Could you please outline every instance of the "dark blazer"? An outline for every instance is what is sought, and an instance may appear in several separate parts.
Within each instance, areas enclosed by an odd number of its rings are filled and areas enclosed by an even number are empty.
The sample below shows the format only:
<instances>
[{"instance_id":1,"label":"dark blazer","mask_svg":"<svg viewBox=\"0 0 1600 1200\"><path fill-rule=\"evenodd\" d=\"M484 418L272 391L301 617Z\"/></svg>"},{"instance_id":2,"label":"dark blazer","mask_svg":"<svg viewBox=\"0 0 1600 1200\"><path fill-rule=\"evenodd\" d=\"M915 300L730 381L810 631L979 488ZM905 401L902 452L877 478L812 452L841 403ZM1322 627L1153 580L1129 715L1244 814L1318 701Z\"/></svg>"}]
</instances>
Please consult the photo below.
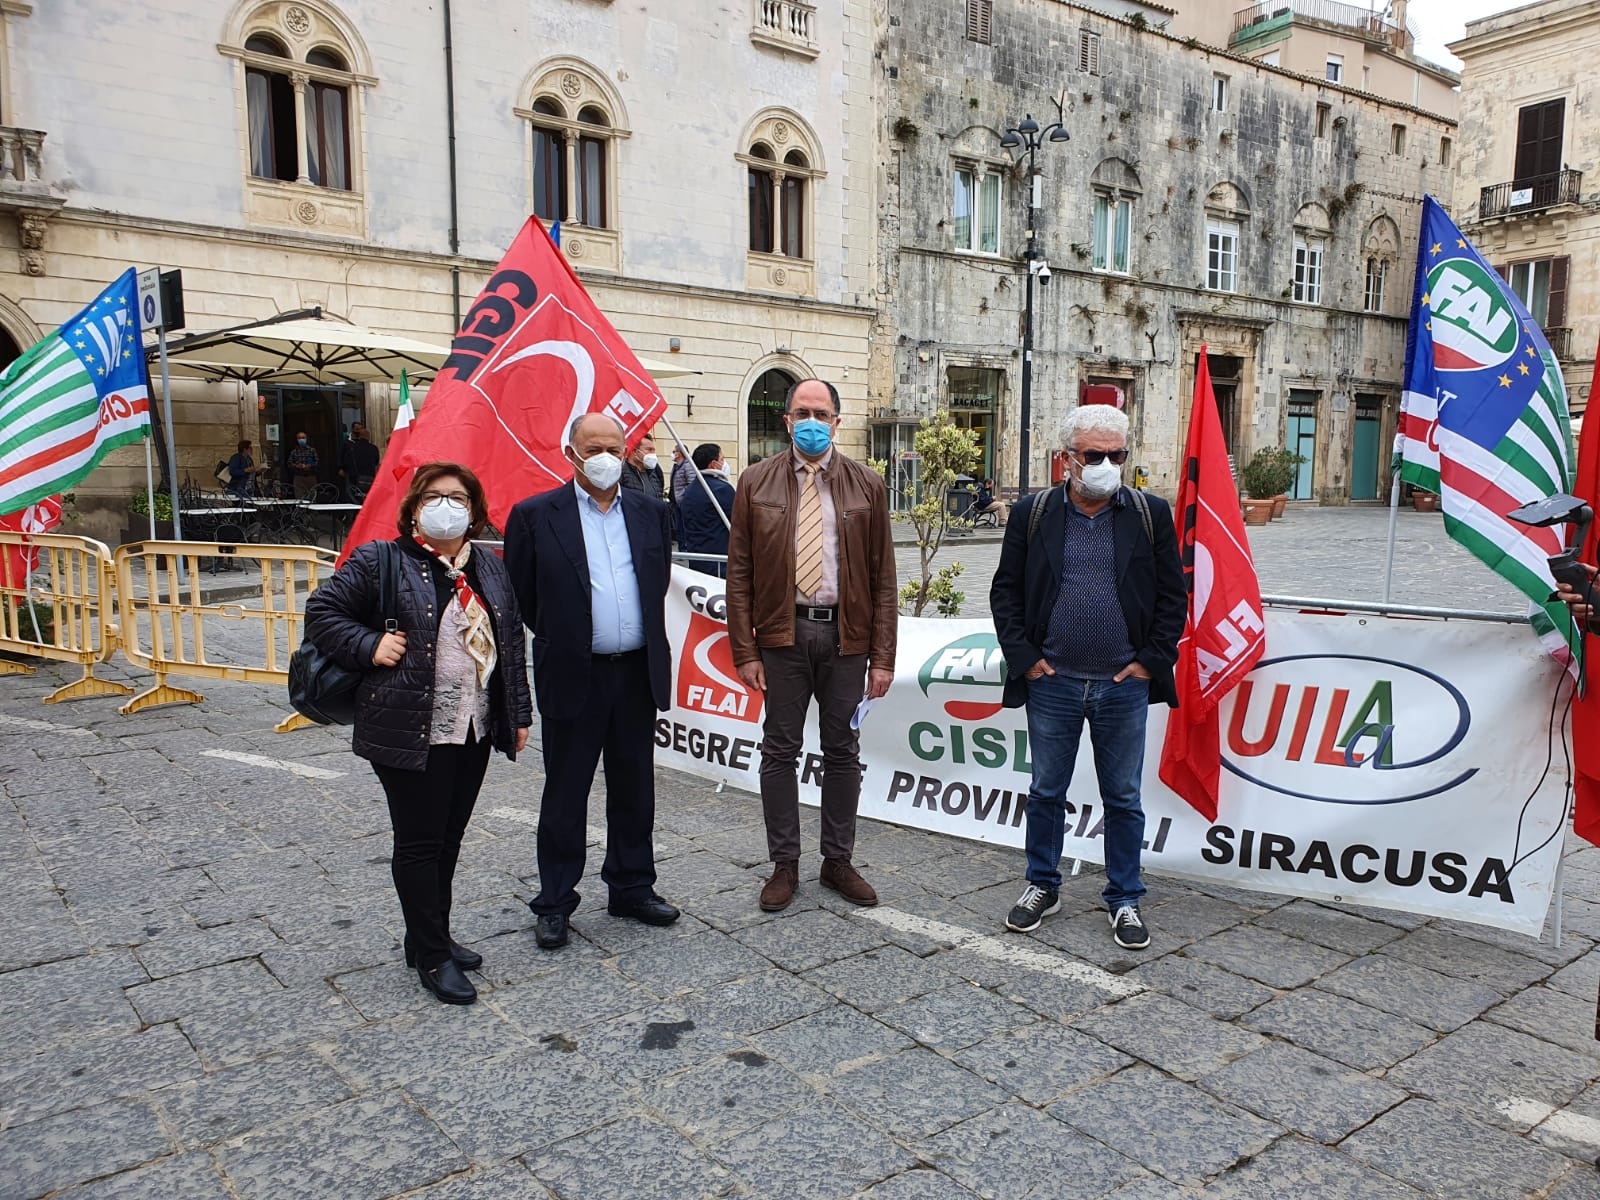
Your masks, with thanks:
<instances>
[{"instance_id":1,"label":"dark blazer","mask_svg":"<svg viewBox=\"0 0 1600 1200\"><path fill-rule=\"evenodd\" d=\"M534 688L540 715L555 720L574 720L581 711L589 686L593 627L589 570L575 486L570 482L516 504L508 519L505 532L506 562L527 628L532 631ZM670 651L665 630L664 601L670 581L670 519L666 502L643 493L619 488L616 502L622 505L640 596L652 697L658 710L667 710L671 702Z\"/></svg>"},{"instance_id":2,"label":"dark blazer","mask_svg":"<svg viewBox=\"0 0 1600 1200\"><path fill-rule=\"evenodd\" d=\"M729 526L722 517L731 517L736 496L736 489L726 479L708 474L704 477L717 501L715 506L698 480L692 477L677 505L679 519L678 534L680 551L727 555L729 540ZM720 560L689 561L690 568L723 577L726 575L726 564Z\"/></svg>"},{"instance_id":3,"label":"dark blazer","mask_svg":"<svg viewBox=\"0 0 1600 1200\"><path fill-rule=\"evenodd\" d=\"M1153 537L1147 536L1142 519L1125 486L1114 500L1113 530L1119 598L1135 658L1151 674L1149 701L1178 706L1173 674L1179 641L1185 627L1188 602L1171 511L1166 501L1147 493ZM1064 487L1058 486L1023 498L1010 510L999 562L991 587L990 606L998 640L1006 661L1005 706L1021 707L1027 698L1025 675L1042 657L1048 622L1061 587L1063 539L1065 530ZM1025 545L1032 506L1044 504L1031 545Z\"/></svg>"},{"instance_id":4,"label":"dark blazer","mask_svg":"<svg viewBox=\"0 0 1600 1200\"><path fill-rule=\"evenodd\" d=\"M382 765L421 772L427 764L432 716L435 656L444 571L436 560L408 539L397 539L402 544L397 594L398 624L407 636L407 650L400 663L391 669L373 666L372 657L382 636L378 557L385 542L372 541L357 548L342 568L310 595L305 606L305 630L318 648L346 667L362 671L351 744L354 754ZM492 552L475 549L468 562L468 581L491 614L498 661L489 683L492 745L514 761L515 732L532 724L521 619L505 565Z\"/></svg>"}]
</instances>

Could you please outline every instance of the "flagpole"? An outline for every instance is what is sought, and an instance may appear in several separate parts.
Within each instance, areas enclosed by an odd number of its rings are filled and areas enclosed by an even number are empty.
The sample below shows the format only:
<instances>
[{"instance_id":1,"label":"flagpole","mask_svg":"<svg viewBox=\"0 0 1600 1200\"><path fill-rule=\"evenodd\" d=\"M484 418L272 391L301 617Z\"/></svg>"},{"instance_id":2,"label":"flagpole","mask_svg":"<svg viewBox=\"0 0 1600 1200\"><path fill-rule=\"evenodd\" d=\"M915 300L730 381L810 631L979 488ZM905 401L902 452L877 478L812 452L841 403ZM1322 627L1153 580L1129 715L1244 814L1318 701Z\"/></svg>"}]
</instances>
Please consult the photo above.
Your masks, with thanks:
<instances>
[{"instance_id":1,"label":"flagpole","mask_svg":"<svg viewBox=\"0 0 1600 1200\"><path fill-rule=\"evenodd\" d=\"M660 419L665 424L675 443L685 456L701 486L711 501L711 505L725 526L731 531L731 522L728 514L724 512L703 473L694 461L691 453L664 411Z\"/></svg>"},{"instance_id":2,"label":"flagpole","mask_svg":"<svg viewBox=\"0 0 1600 1200\"><path fill-rule=\"evenodd\" d=\"M150 535L152 541L156 540L155 509L154 497L155 493L152 442L151 432L147 426L147 432L143 439L146 463L148 512Z\"/></svg>"},{"instance_id":3,"label":"flagpole","mask_svg":"<svg viewBox=\"0 0 1600 1200\"><path fill-rule=\"evenodd\" d=\"M1387 542L1386 564L1382 600L1387 604L1391 599L1393 570L1395 555L1397 531L1397 521L1401 476L1399 463L1395 461L1397 455L1392 457L1391 476L1391 488ZM1396 437L1396 451L1401 450L1401 435L1397 430Z\"/></svg>"}]
</instances>

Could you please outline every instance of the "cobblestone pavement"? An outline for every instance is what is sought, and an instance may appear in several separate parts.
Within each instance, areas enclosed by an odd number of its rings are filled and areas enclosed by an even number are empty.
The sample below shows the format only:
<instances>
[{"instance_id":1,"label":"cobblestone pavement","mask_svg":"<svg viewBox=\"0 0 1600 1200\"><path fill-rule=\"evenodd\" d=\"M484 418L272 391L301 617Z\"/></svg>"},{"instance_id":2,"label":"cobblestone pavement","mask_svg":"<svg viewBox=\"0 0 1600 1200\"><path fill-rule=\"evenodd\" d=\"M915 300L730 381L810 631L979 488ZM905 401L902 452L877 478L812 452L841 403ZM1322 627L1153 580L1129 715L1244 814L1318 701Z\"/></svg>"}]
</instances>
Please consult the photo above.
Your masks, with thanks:
<instances>
[{"instance_id":1,"label":"cobblestone pavement","mask_svg":"<svg viewBox=\"0 0 1600 1200\"><path fill-rule=\"evenodd\" d=\"M1568 847L1566 931L1561 947L1444 921L1150 879L1151 950L1125 953L1110 941L1093 870L1068 882L1060 914L1027 939L1000 929L1022 873L1020 854L865 822L857 859L884 899L878 910L855 910L819 888L811 858L794 908L773 917L756 910L765 847L757 801L677 774L660 772L659 889L686 911L676 927L655 931L608 917L592 875L569 948L544 954L530 936L538 761L492 765L462 859L454 933L486 956L478 1006L439 1006L402 965L382 793L337 730L273 735L283 702L275 689L213 683L204 704L119 717L111 698L42 707L64 670L0 680L0 875L10 912L0 950L0 1197L207 1199L229 1197L629 1200L734 1196L941 1200L1043 1196L1122 1200L1600 1199L1600 1044L1592 1038L1600 962L1600 848ZM1306 511L1255 535L1268 589L1356 588L1381 518ZM1418 588L1467 587L1428 518L1403 515ZM1319 564L1305 581L1287 573L1296 562Z\"/></svg>"},{"instance_id":2,"label":"cobblestone pavement","mask_svg":"<svg viewBox=\"0 0 1600 1200\"><path fill-rule=\"evenodd\" d=\"M1264 594L1351 600L1382 601L1389 515L1387 508L1364 506L1289 508L1283 518L1247 532ZM1398 512L1392 603L1503 612L1525 612L1526 602L1510 587L1444 534L1442 519L1437 513L1419 513L1406 506ZM964 569L959 584L967 597L961 616L988 615L988 588L999 557L1000 537L985 530L947 541L934 566L960 560ZM917 571L917 547L897 545L897 563L902 581Z\"/></svg>"}]
</instances>

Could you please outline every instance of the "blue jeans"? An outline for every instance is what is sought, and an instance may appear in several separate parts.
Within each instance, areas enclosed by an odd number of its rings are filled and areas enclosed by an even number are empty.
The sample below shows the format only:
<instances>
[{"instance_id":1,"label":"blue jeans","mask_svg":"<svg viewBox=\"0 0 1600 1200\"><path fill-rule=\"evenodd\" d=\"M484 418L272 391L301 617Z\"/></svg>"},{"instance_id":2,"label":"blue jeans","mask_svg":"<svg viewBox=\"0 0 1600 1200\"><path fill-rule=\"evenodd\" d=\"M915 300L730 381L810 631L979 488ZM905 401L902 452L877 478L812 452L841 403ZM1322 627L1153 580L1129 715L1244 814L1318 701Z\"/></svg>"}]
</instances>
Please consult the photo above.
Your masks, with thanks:
<instances>
[{"instance_id":1,"label":"blue jeans","mask_svg":"<svg viewBox=\"0 0 1600 1200\"><path fill-rule=\"evenodd\" d=\"M1122 681L1072 679L1061 675L1046 675L1029 682L1026 709L1033 770L1026 811L1027 881L1045 889L1058 890L1063 882L1060 870L1066 827L1065 797L1072 777L1084 722L1088 723L1102 805L1104 850L1107 881L1102 895L1111 911L1124 904L1137 904L1146 892L1139 873L1145 821L1140 798L1149 694L1148 681L1129 677Z\"/></svg>"}]
</instances>

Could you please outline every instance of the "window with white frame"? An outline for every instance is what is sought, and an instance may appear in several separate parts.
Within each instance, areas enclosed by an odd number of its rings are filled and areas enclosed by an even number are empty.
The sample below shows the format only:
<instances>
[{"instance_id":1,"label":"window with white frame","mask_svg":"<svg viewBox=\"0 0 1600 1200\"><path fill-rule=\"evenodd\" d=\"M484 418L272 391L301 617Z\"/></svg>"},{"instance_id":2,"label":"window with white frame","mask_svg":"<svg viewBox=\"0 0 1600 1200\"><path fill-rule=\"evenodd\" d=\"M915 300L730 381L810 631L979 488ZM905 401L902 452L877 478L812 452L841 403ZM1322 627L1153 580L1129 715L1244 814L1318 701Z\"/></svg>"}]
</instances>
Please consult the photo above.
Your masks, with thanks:
<instances>
[{"instance_id":1,"label":"window with white frame","mask_svg":"<svg viewBox=\"0 0 1600 1200\"><path fill-rule=\"evenodd\" d=\"M1391 152L1396 155L1404 155L1406 146L1406 128L1404 124L1394 123L1391 127Z\"/></svg>"},{"instance_id":2,"label":"window with white frame","mask_svg":"<svg viewBox=\"0 0 1600 1200\"><path fill-rule=\"evenodd\" d=\"M1132 206L1131 199L1097 191L1093 204L1093 223L1092 263L1094 270L1128 274L1130 267L1131 218Z\"/></svg>"},{"instance_id":3,"label":"window with white frame","mask_svg":"<svg viewBox=\"0 0 1600 1200\"><path fill-rule=\"evenodd\" d=\"M1381 312L1384 308L1386 296L1386 284L1388 264L1385 259L1374 256L1366 259L1365 267L1364 312Z\"/></svg>"},{"instance_id":4,"label":"window with white frame","mask_svg":"<svg viewBox=\"0 0 1600 1200\"><path fill-rule=\"evenodd\" d=\"M973 165L959 165L954 170L952 223L954 249L991 255L999 253L1000 211L1002 192L1002 178L999 170Z\"/></svg>"},{"instance_id":5,"label":"window with white frame","mask_svg":"<svg viewBox=\"0 0 1600 1200\"><path fill-rule=\"evenodd\" d=\"M1325 71L1325 77L1328 81L1337 83L1342 82L1344 74L1344 60L1343 55L1329 53L1326 58Z\"/></svg>"},{"instance_id":6,"label":"window with white frame","mask_svg":"<svg viewBox=\"0 0 1600 1200\"><path fill-rule=\"evenodd\" d=\"M1322 240L1297 234L1294 241L1294 267L1292 287L1292 299L1297 302L1316 304L1321 302L1324 250L1324 244Z\"/></svg>"},{"instance_id":7,"label":"window with white frame","mask_svg":"<svg viewBox=\"0 0 1600 1200\"><path fill-rule=\"evenodd\" d=\"M1237 290L1238 259L1240 236L1240 224L1236 221L1208 217L1206 224L1207 249L1206 288L1210 290L1231 293Z\"/></svg>"},{"instance_id":8,"label":"window with white frame","mask_svg":"<svg viewBox=\"0 0 1600 1200\"><path fill-rule=\"evenodd\" d=\"M1213 74L1212 101L1212 111L1225 114L1228 110L1229 88L1229 77L1222 74Z\"/></svg>"}]
</instances>

